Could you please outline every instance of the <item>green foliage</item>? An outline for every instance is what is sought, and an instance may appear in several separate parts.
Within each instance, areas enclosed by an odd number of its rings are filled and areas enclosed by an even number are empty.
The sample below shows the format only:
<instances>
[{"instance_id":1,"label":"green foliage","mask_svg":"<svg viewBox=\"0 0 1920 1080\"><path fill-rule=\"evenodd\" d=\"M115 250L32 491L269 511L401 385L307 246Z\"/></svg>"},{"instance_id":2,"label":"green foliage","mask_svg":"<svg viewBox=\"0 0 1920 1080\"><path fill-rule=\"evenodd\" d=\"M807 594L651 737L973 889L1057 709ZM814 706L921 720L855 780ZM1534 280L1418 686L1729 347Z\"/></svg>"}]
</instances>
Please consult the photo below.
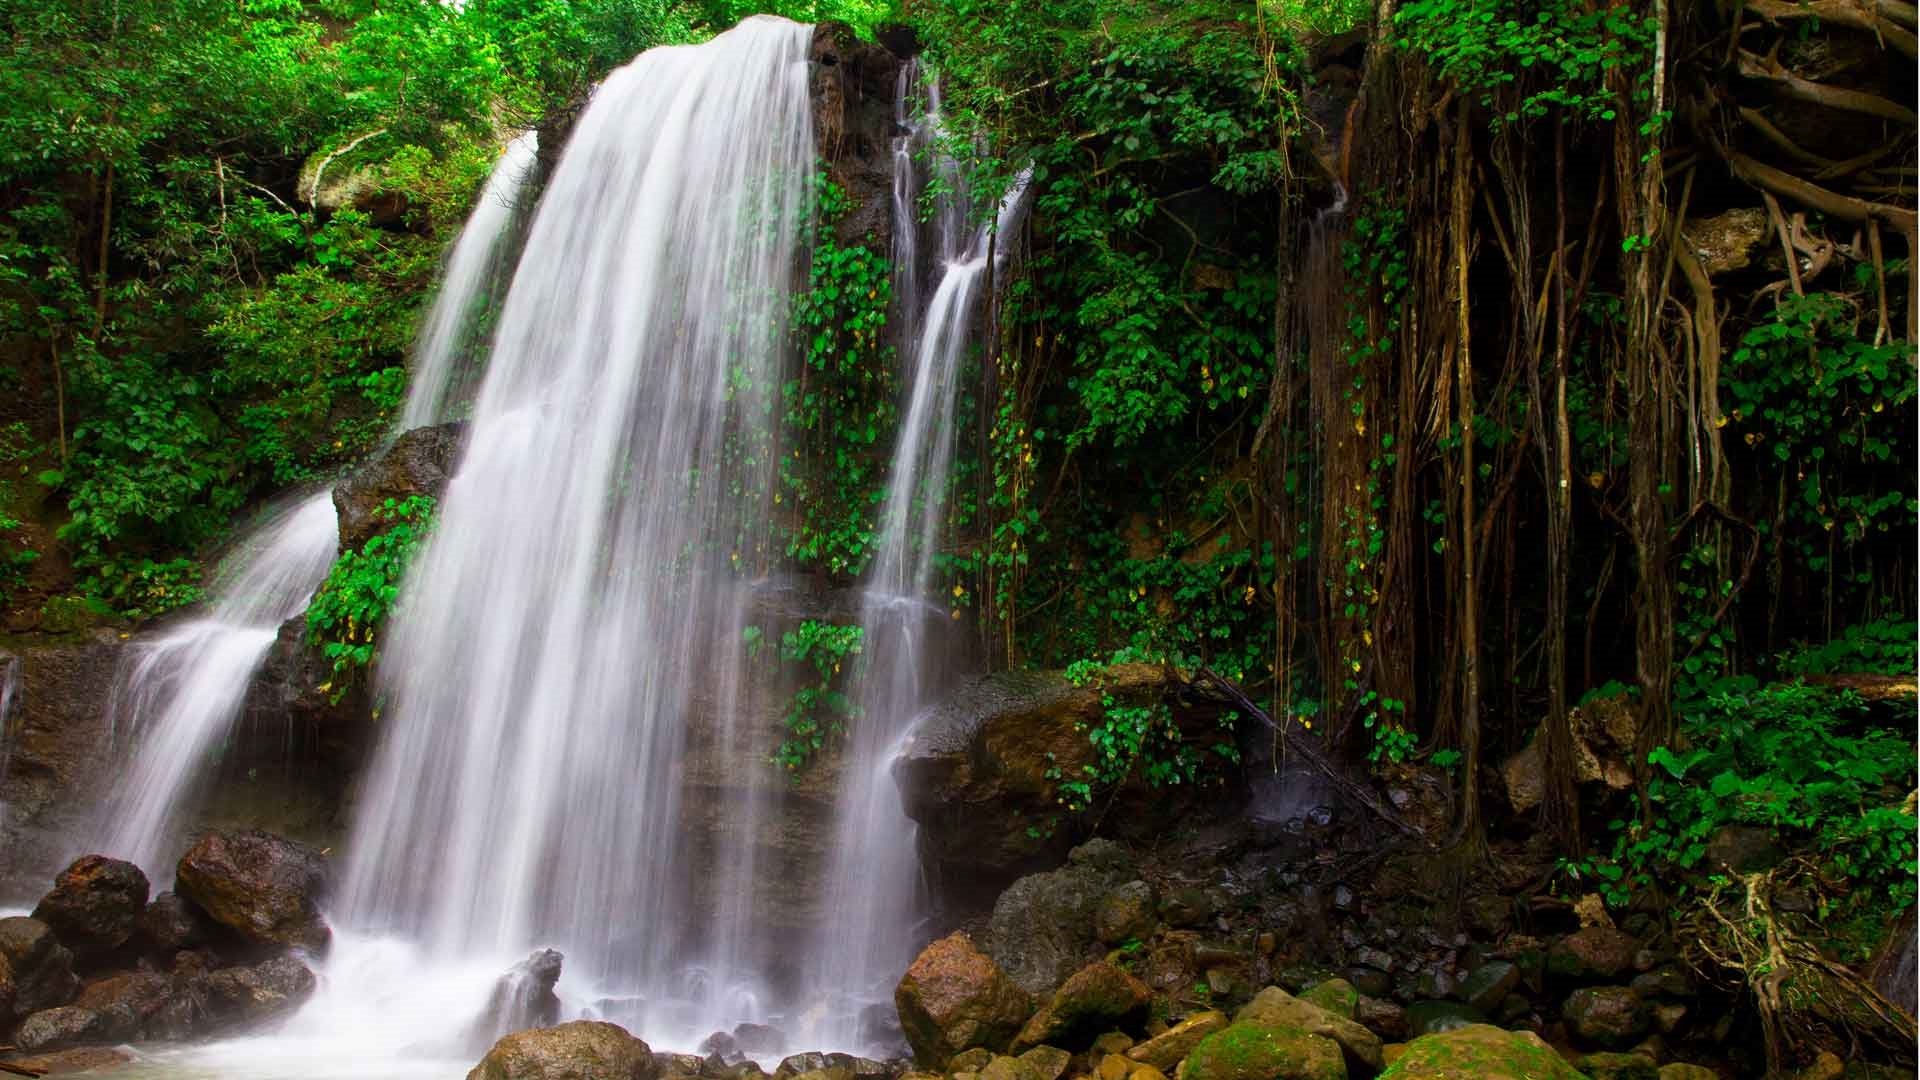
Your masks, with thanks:
<instances>
[{"instance_id":1,"label":"green foliage","mask_svg":"<svg viewBox=\"0 0 1920 1080\"><path fill-rule=\"evenodd\" d=\"M24 475L30 467L27 463L33 454L31 437L24 424L16 422L0 428L0 611L7 607L11 593L25 583L27 570L39 557L39 552L29 547L16 535L22 524L17 514L16 500L20 497L13 473Z\"/></svg>"},{"instance_id":2,"label":"green foliage","mask_svg":"<svg viewBox=\"0 0 1920 1080\"><path fill-rule=\"evenodd\" d=\"M71 512L59 535L84 577L83 591L131 616L149 616L195 598L190 554L205 549L252 498L321 475L366 449L386 428L404 383L404 356L446 238L458 224L505 127L523 124L647 45L690 38L703 10L662 0L486 0L462 6L426 0L120 0L113 4L15 5L6 10L0 76L0 342L10 363L44 365L64 391L63 415L34 426L46 442L61 421L73 434L48 482ZM347 177L384 219L310 208L324 161L326 188Z\"/></svg>"},{"instance_id":3,"label":"green foliage","mask_svg":"<svg viewBox=\"0 0 1920 1080\"><path fill-rule=\"evenodd\" d=\"M875 514L884 495L887 448L895 425L895 351L886 329L892 298L890 263L869 244L841 246L829 227L848 211L848 196L821 171L816 177L816 228L806 290L794 296L791 325L801 349L801 373L783 386L783 418L792 450L781 462L781 500L788 508L787 556L837 575L858 576L871 554Z\"/></svg>"},{"instance_id":4,"label":"green foliage","mask_svg":"<svg viewBox=\"0 0 1920 1080\"><path fill-rule=\"evenodd\" d=\"M844 693L849 676L842 668L862 653L864 632L861 627L806 619L794 630L783 633L780 654L784 661L802 666L803 674L784 717L786 736L775 754L774 763L791 773L804 767L815 753L824 747L828 739L841 734L845 722L859 716L859 706Z\"/></svg>"},{"instance_id":5,"label":"green foliage","mask_svg":"<svg viewBox=\"0 0 1920 1080\"><path fill-rule=\"evenodd\" d=\"M1759 825L1820 863L1823 878L1837 886L1820 900L1820 916L1901 912L1915 901L1915 817L1899 804L1914 783L1915 746L1911 729L1889 730L1872 724L1857 696L1784 682L1740 693L1715 694L1684 716L1681 746L1656 748L1650 756L1649 821L1618 821L1613 861L1625 871L1608 885L1614 901L1654 881L1673 882L1672 872L1698 869L1714 832L1727 825Z\"/></svg>"},{"instance_id":6,"label":"green foliage","mask_svg":"<svg viewBox=\"0 0 1920 1080\"><path fill-rule=\"evenodd\" d=\"M1882 618L1848 627L1837 637L1821 645L1799 646L1780 657L1779 668L1785 674L1868 673L1912 677L1920 665L1920 623L1894 618Z\"/></svg>"},{"instance_id":7,"label":"green foliage","mask_svg":"<svg viewBox=\"0 0 1920 1080\"><path fill-rule=\"evenodd\" d=\"M308 637L332 662L335 679L324 687L337 695L345 691L347 682L372 665L376 652L376 640L397 602L403 577L431 529L435 500L426 496L415 496L399 501L386 499L376 514L389 525L358 549L341 552L306 610Z\"/></svg>"},{"instance_id":8,"label":"green foliage","mask_svg":"<svg viewBox=\"0 0 1920 1080\"><path fill-rule=\"evenodd\" d=\"M1634 14L1631 6L1617 4L1596 9L1568 0L1407 0L1393 16L1401 46L1424 54L1442 76L1478 98L1502 124L1540 117L1556 109L1587 119L1613 121L1623 105L1608 84L1610 73L1621 68L1648 86L1655 29L1650 19Z\"/></svg>"},{"instance_id":9,"label":"green foliage","mask_svg":"<svg viewBox=\"0 0 1920 1080\"><path fill-rule=\"evenodd\" d=\"M1862 596L1872 584L1870 566L1835 564L1835 542L1850 546L1914 527L1920 516L1912 482L1915 383L1909 345L1898 340L1876 345L1858 333L1859 313L1849 298L1827 292L1789 298L1745 333L1727 363L1722 385L1730 431L1757 454L1762 469L1782 488L1781 542L1809 571L1827 576L1843 596Z\"/></svg>"}]
</instances>

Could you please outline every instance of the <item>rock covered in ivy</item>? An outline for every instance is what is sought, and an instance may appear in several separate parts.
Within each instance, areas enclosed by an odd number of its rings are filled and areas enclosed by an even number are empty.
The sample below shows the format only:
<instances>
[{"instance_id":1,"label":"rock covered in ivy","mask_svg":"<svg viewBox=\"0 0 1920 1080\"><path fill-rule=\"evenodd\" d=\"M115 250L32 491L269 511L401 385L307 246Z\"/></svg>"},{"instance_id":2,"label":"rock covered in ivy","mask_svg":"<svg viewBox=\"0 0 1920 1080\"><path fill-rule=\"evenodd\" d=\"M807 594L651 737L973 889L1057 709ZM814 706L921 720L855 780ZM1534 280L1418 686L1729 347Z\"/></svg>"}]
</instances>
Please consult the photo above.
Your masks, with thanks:
<instances>
[{"instance_id":1,"label":"rock covered in ivy","mask_svg":"<svg viewBox=\"0 0 1920 1080\"><path fill-rule=\"evenodd\" d=\"M896 987L895 1003L905 1034L917 1061L929 1068L942 1068L955 1054L974 1048L1005 1050L1033 1012L1033 999L961 931L930 944L915 960Z\"/></svg>"},{"instance_id":2,"label":"rock covered in ivy","mask_svg":"<svg viewBox=\"0 0 1920 1080\"><path fill-rule=\"evenodd\" d=\"M32 917L46 924L69 949L110 950L123 945L132 935L147 904L150 886L144 873L132 863L91 853L73 861L55 880L53 888L36 905Z\"/></svg>"},{"instance_id":3,"label":"rock covered in ivy","mask_svg":"<svg viewBox=\"0 0 1920 1080\"><path fill-rule=\"evenodd\" d=\"M207 833L179 860L176 890L206 912L212 920L253 944L320 948L330 940L330 930L318 910L326 888L325 860L318 849L259 830Z\"/></svg>"},{"instance_id":4,"label":"rock covered in ivy","mask_svg":"<svg viewBox=\"0 0 1920 1080\"><path fill-rule=\"evenodd\" d=\"M553 1027L533 1029L501 1037L467 1076L467 1080L655 1080L658 1066L648 1045L615 1024L598 1021L575 1021Z\"/></svg>"},{"instance_id":5,"label":"rock covered in ivy","mask_svg":"<svg viewBox=\"0 0 1920 1080\"><path fill-rule=\"evenodd\" d=\"M1016 1051L1044 1044L1072 1048L1083 1046L1107 1029L1132 1027L1146 1020L1152 995L1144 983L1112 964L1102 961L1087 965L1067 979L1026 1023L1012 1043Z\"/></svg>"},{"instance_id":6,"label":"rock covered in ivy","mask_svg":"<svg viewBox=\"0 0 1920 1080\"><path fill-rule=\"evenodd\" d=\"M1186 1060L1182 1080L1345 1080L1348 1074L1341 1047L1329 1038L1290 1027L1238 1021L1204 1038Z\"/></svg>"},{"instance_id":7,"label":"rock covered in ivy","mask_svg":"<svg viewBox=\"0 0 1920 1080\"><path fill-rule=\"evenodd\" d=\"M411 430L400 435L391 444L368 459L333 490L333 499L339 524L341 551L356 550L393 523L383 511L388 500L398 503L420 496L436 498L442 494L455 468L465 425L455 422Z\"/></svg>"},{"instance_id":8,"label":"rock covered in ivy","mask_svg":"<svg viewBox=\"0 0 1920 1080\"><path fill-rule=\"evenodd\" d=\"M1422 1036L1410 1042L1382 1075L1380 1080L1584 1080L1581 1074L1533 1032L1509 1031L1482 1024L1475 1024L1436 1034Z\"/></svg>"}]
</instances>

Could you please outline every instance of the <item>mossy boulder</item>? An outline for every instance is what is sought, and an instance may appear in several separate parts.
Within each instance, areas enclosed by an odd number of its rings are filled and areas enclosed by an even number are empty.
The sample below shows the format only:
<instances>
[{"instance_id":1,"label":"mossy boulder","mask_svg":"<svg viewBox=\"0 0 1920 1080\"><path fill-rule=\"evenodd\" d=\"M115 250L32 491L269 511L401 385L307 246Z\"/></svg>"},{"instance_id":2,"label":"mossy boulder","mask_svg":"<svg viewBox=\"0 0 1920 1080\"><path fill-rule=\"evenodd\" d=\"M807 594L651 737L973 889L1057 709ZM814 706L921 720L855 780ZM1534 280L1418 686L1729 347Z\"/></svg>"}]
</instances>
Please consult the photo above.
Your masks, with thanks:
<instances>
[{"instance_id":1,"label":"mossy boulder","mask_svg":"<svg viewBox=\"0 0 1920 1080\"><path fill-rule=\"evenodd\" d=\"M1152 994L1144 983L1114 965L1103 961L1087 965L1072 975L1028 1021L1012 1043L1016 1051L1044 1044L1078 1049L1106 1030L1135 1026L1147 1018Z\"/></svg>"},{"instance_id":2,"label":"mossy boulder","mask_svg":"<svg viewBox=\"0 0 1920 1080\"><path fill-rule=\"evenodd\" d=\"M552 1027L528 1030L500 1038L477 1066L467 1074L467 1080L655 1080L659 1068L648 1045L616 1025L597 1021L576 1021Z\"/></svg>"},{"instance_id":3,"label":"mossy boulder","mask_svg":"<svg viewBox=\"0 0 1920 1080\"><path fill-rule=\"evenodd\" d=\"M1708 1067L1687 1063L1670 1063L1660 1067L1658 1071L1659 1080L1720 1080L1720 1075Z\"/></svg>"},{"instance_id":4,"label":"mossy boulder","mask_svg":"<svg viewBox=\"0 0 1920 1080\"><path fill-rule=\"evenodd\" d=\"M1318 983L1300 995L1300 999L1311 1003L1337 1016L1348 1019L1354 1018L1359 996L1357 989L1344 978L1335 978Z\"/></svg>"},{"instance_id":5,"label":"mossy boulder","mask_svg":"<svg viewBox=\"0 0 1920 1080\"><path fill-rule=\"evenodd\" d=\"M1253 1022L1237 1022L1203 1039L1187 1059L1182 1080L1346 1080L1348 1074L1345 1059L1338 1042L1294 1027Z\"/></svg>"},{"instance_id":6,"label":"mossy boulder","mask_svg":"<svg viewBox=\"0 0 1920 1080\"><path fill-rule=\"evenodd\" d=\"M1342 1048L1348 1073L1357 1078L1373 1077L1384 1067L1381 1040L1376 1034L1351 1019L1333 1013L1308 1000L1295 997L1279 987L1267 987L1235 1015L1235 1021L1293 1028L1331 1039Z\"/></svg>"},{"instance_id":7,"label":"mossy boulder","mask_svg":"<svg viewBox=\"0 0 1920 1080\"><path fill-rule=\"evenodd\" d=\"M1538 1036L1528 1032L1512 1032L1482 1024L1475 1024L1436 1034L1422 1036L1410 1042L1379 1080L1586 1080Z\"/></svg>"},{"instance_id":8,"label":"mossy boulder","mask_svg":"<svg viewBox=\"0 0 1920 1080\"><path fill-rule=\"evenodd\" d=\"M924 1067L939 1068L960 1052L977 1047L1003 1051L1033 1013L1032 999L990 958L980 951L963 931L930 944L911 965L896 988L895 1001L902 1028L918 1062Z\"/></svg>"}]
</instances>

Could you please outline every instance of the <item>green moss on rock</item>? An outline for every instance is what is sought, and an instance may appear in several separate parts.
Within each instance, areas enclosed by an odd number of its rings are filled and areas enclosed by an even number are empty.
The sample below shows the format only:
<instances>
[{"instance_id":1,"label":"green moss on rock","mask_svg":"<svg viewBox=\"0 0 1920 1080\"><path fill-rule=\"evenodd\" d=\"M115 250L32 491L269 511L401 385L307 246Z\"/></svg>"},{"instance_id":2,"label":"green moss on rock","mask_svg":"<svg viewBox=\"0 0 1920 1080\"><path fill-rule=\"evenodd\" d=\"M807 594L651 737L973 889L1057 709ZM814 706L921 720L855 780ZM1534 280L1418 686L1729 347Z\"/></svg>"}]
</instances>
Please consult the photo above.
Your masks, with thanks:
<instances>
[{"instance_id":1,"label":"green moss on rock","mask_svg":"<svg viewBox=\"0 0 1920 1080\"><path fill-rule=\"evenodd\" d=\"M1379 1080L1586 1080L1583 1074L1572 1067L1536 1035L1529 1032L1511 1032L1487 1025L1476 1024L1437 1034L1426 1035L1412 1041L1384 1072Z\"/></svg>"},{"instance_id":2,"label":"green moss on rock","mask_svg":"<svg viewBox=\"0 0 1920 1080\"><path fill-rule=\"evenodd\" d=\"M1345 979L1336 978L1320 982L1301 995L1301 999L1317 1006L1344 1019L1354 1018L1359 996L1355 987Z\"/></svg>"},{"instance_id":3,"label":"green moss on rock","mask_svg":"<svg viewBox=\"0 0 1920 1080\"><path fill-rule=\"evenodd\" d=\"M1184 1080L1346 1080L1348 1075L1342 1051L1335 1041L1291 1027L1239 1022L1204 1038L1186 1060Z\"/></svg>"}]
</instances>

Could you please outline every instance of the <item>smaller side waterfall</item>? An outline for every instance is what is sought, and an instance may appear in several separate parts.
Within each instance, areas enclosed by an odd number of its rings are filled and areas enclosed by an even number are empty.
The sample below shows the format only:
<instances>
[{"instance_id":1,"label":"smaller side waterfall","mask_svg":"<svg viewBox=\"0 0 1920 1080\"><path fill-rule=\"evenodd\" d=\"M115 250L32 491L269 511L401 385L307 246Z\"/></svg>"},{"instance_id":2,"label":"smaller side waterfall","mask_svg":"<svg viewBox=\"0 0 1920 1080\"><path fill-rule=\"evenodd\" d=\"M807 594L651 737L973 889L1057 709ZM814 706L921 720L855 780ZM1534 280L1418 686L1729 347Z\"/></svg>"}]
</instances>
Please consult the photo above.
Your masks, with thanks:
<instances>
[{"instance_id":1,"label":"smaller side waterfall","mask_svg":"<svg viewBox=\"0 0 1920 1080\"><path fill-rule=\"evenodd\" d=\"M226 560L212 589L218 598L207 614L175 625L162 634L131 646L108 707L116 741L132 745L123 779L105 805L102 827L90 848L133 861L158 881L171 880L163 871L174 855L176 810L204 772L203 764L237 716L253 675L275 641L280 625L303 610L336 556L337 528L330 492L323 490L272 516Z\"/></svg>"},{"instance_id":2,"label":"smaller side waterfall","mask_svg":"<svg viewBox=\"0 0 1920 1080\"><path fill-rule=\"evenodd\" d=\"M116 742L127 748L124 778L107 801L87 848L136 862L159 884L170 879L170 860L178 854L180 818L195 788L204 780L210 755L229 731L283 623L302 613L337 555L337 523L330 490L323 489L267 517L242 539L215 576L210 611L133 645L120 667L108 711ZM500 275L504 244L536 147L531 132L512 141L492 171L447 260L437 297L423 324L408 397L395 432L437 422L461 396L484 344L491 288Z\"/></svg>"},{"instance_id":3,"label":"smaller side waterfall","mask_svg":"<svg viewBox=\"0 0 1920 1080\"><path fill-rule=\"evenodd\" d=\"M0 778L6 777L14 737L13 718L14 705L20 680L20 662L18 658L7 654L0 654ZM5 801L0 801L0 826L5 823L7 812Z\"/></svg>"},{"instance_id":4,"label":"smaller side waterfall","mask_svg":"<svg viewBox=\"0 0 1920 1080\"><path fill-rule=\"evenodd\" d=\"M899 116L908 131L895 145L895 254L906 306L907 398L860 608L866 656L856 693L862 710L849 731L834 851L824 908L828 920L813 948L812 983L822 995L850 995L850 1007L830 1008L822 1040L838 1045L859 1045L861 1004L884 1005L913 951L919 877L913 825L906 817L890 766L942 675L935 634L950 620L946 607L930 597L935 554L945 522L955 440L955 408L961 375L997 254L995 237L1012 229L1024 204L1025 175L1006 194L993 221L970 228L970 200L959 164L937 151L939 93L936 83L925 81L926 113L916 121L910 117L914 70L902 75ZM923 313L917 309L918 258L916 156L926 156L943 181L933 211L936 284Z\"/></svg>"},{"instance_id":5,"label":"smaller side waterfall","mask_svg":"<svg viewBox=\"0 0 1920 1080\"><path fill-rule=\"evenodd\" d=\"M506 281L502 260L509 255L506 241L519 208L520 195L534 163L538 134L530 130L511 141L494 167L448 257L435 302L423 324L417 341L408 397L395 431L401 432L447 420L453 407L465 399L480 366L475 357L486 348L496 284Z\"/></svg>"}]
</instances>

